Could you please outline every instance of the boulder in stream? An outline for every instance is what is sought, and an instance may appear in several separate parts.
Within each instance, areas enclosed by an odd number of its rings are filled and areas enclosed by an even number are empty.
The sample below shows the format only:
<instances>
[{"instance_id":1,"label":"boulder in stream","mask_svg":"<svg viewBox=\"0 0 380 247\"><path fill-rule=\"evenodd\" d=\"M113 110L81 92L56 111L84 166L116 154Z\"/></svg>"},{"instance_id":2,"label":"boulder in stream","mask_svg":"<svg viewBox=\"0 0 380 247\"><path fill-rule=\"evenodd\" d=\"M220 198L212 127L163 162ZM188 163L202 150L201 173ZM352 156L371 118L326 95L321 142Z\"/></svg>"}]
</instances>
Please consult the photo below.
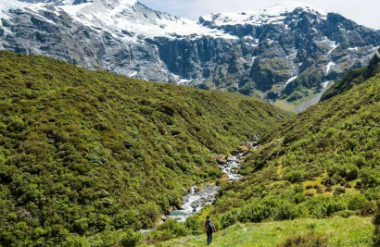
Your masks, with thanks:
<instances>
[{"instance_id":1,"label":"boulder in stream","mask_svg":"<svg viewBox=\"0 0 380 247\"><path fill-rule=\"evenodd\" d=\"M244 153L249 151L249 148L246 146L239 146L238 149L239 151Z\"/></svg>"},{"instance_id":2,"label":"boulder in stream","mask_svg":"<svg viewBox=\"0 0 380 247\"><path fill-rule=\"evenodd\" d=\"M221 156L217 156L216 159L217 163L221 165L223 165L227 164L227 161L225 157Z\"/></svg>"}]
</instances>

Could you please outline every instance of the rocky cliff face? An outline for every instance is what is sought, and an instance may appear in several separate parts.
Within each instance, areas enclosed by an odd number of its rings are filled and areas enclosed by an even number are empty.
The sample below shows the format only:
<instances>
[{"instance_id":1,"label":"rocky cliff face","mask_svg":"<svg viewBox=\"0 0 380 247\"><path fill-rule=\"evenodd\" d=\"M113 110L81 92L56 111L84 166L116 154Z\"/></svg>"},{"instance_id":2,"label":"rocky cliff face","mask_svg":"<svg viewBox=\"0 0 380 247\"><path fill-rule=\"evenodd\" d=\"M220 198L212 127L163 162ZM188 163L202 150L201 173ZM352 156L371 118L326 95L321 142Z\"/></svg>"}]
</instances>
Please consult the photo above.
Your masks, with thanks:
<instances>
[{"instance_id":1,"label":"rocky cliff face","mask_svg":"<svg viewBox=\"0 0 380 247\"><path fill-rule=\"evenodd\" d=\"M347 91L373 77L380 72L380 48L371 60L368 66L361 68L352 70L345 74L342 79L327 90L322 96L321 101L327 100L335 96L343 93Z\"/></svg>"},{"instance_id":2,"label":"rocky cliff face","mask_svg":"<svg viewBox=\"0 0 380 247\"><path fill-rule=\"evenodd\" d=\"M337 14L324 12L304 4L295 2L288 2L260 11L249 11L240 13L220 14L201 17L198 22L176 17L150 9L135 0L26 0L20 1L11 0L1 4L0 47L11 51L45 55L61 59L91 69L105 70L145 80L156 81L195 86L206 89L238 92L288 104L299 105L328 85L330 80L336 80L352 68L366 66L380 44L380 34L374 30L363 27Z\"/></svg>"}]
</instances>

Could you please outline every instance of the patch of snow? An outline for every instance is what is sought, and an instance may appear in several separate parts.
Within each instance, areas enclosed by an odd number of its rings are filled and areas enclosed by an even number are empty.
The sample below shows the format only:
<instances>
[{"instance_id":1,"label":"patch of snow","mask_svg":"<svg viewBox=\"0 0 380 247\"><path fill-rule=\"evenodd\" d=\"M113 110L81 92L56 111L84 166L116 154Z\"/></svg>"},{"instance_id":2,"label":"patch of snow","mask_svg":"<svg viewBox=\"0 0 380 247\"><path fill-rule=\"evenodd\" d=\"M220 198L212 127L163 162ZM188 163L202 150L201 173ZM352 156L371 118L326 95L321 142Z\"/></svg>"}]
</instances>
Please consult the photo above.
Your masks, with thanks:
<instances>
[{"instance_id":1,"label":"patch of snow","mask_svg":"<svg viewBox=\"0 0 380 247\"><path fill-rule=\"evenodd\" d=\"M329 62L327 66L326 73L327 74L330 72L331 68L331 67L337 65L333 62Z\"/></svg>"},{"instance_id":2,"label":"patch of snow","mask_svg":"<svg viewBox=\"0 0 380 247\"><path fill-rule=\"evenodd\" d=\"M128 77L133 77L137 75L138 73L139 72L135 71L134 72L129 74Z\"/></svg>"},{"instance_id":3,"label":"patch of snow","mask_svg":"<svg viewBox=\"0 0 380 247\"><path fill-rule=\"evenodd\" d=\"M348 48L348 50L353 51L358 51L358 47L353 47L355 48Z\"/></svg>"},{"instance_id":4,"label":"patch of snow","mask_svg":"<svg viewBox=\"0 0 380 247\"><path fill-rule=\"evenodd\" d=\"M297 79L299 77L297 76L293 76L295 77L291 77L285 84L284 88L286 88L288 84Z\"/></svg>"},{"instance_id":5,"label":"patch of snow","mask_svg":"<svg viewBox=\"0 0 380 247\"><path fill-rule=\"evenodd\" d=\"M303 65L303 62L302 62L297 65L300 67Z\"/></svg>"},{"instance_id":6,"label":"patch of snow","mask_svg":"<svg viewBox=\"0 0 380 247\"><path fill-rule=\"evenodd\" d=\"M223 13L207 15L201 17L205 20L212 22L216 26L232 25L241 24L250 24L259 26L266 24L285 24L283 22L286 18L285 14L290 13L299 8L316 15L322 19L327 19L327 13L323 10L316 8L302 2L292 1L285 1L285 2L277 4L263 10L249 11L230 13Z\"/></svg>"},{"instance_id":7,"label":"patch of snow","mask_svg":"<svg viewBox=\"0 0 380 247\"><path fill-rule=\"evenodd\" d=\"M171 74L176 80L177 82L180 78L180 76L178 75L176 75L172 73Z\"/></svg>"},{"instance_id":8,"label":"patch of snow","mask_svg":"<svg viewBox=\"0 0 380 247\"><path fill-rule=\"evenodd\" d=\"M322 83L323 88L327 88L329 85L330 81L327 81Z\"/></svg>"},{"instance_id":9,"label":"patch of snow","mask_svg":"<svg viewBox=\"0 0 380 247\"><path fill-rule=\"evenodd\" d=\"M248 35L246 36L244 36L243 39L254 40L252 37L253 36Z\"/></svg>"},{"instance_id":10,"label":"patch of snow","mask_svg":"<svg viewBox=\"0 0 380 247\"><path fill-rule=\"evenodd\" d=\"M194 21L183 18L175 17L164 13L158 12L155 14L141 12L136 12L134 5L138 2L134 0L120 0L109 3L100 1L72 6L62 6L59 8L67 13L76 21L85 25L102 29L108 31L116 36L124 31L139 34L133 37L124 37L125 40L139 42L138 36L146 38L165 37L171 39L178 38L176 39L186 38L182 36L192 37L190 39L196 39L205 36L210 36L215 38L220 37L227 39L238 39L238 37L228 34L221 30L210 29L201 25Z\"/></svg>"},{"instance_id":11,"label":"patch of snow","mask_svg":"<svg viewBox=\"0 0 380 247\"><path fill-rule=\"evenodd\" d=\"M61 2L65 5L73 5L74 1L75 0L65 0Z\"/></svg>"},{"instance_id":12,"label":"patch of snow","mask_svg":"<svg viewBox=\"0 0 380 247\"><path fill-rule=\"evenodd\" d=\"M326 54L329 55L340 45L335 43L337 42L333 42L332 48L333 49L329 50L330 51Z\"/></svg>"},{"instance_id":13,"label":"patch of snow","mask_svg":"<svg viewBox=\"0 0 380 247\"><path fill-rule=\"evenodd\" d=\"M193 80L184 79L180 79L182 80L179 80L178 84L184 84L189 83Z\"/></svg>"},{"instance_id":14,"label":"patch of snow","mask_svg":"<svg viewBox=\"0 0 380 247\"><path fill-rule=\"evenodd\" d=\"M0 0L0 18L9 19L9 15L8 14L9 10L22 10L31 5L31 4L23 2L15 1L4 0Z\"/></svg>"},{"instance_id":15,"label":"patch of snow","mask_svg":"<svg viewBox=\"0 0 380 247\"><path fill-rule=\"evenodd\" d=\"M37 50L39 49L33 48L31 49L35 50L38 54L42 54L41 51Z\"/></svg>"}]
</instances>

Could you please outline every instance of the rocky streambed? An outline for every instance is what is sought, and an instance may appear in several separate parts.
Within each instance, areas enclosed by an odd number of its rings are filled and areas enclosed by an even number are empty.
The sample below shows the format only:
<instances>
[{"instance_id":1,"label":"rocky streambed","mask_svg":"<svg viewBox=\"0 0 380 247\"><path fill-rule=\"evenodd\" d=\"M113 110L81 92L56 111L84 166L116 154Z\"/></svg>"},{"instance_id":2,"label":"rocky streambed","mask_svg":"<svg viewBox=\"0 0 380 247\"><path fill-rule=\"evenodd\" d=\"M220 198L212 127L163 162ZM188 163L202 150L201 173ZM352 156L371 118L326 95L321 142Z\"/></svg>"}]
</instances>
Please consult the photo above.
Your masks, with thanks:
<instances>
[{"instance_id":1,"label":"rocky streambed","mask_svg":"<svg viewBox=\"0 0 380 247\"><path fill-rule=\"evenodd\" d=\"M207 205L211 205L215 202L216 198L215 197L218 192L220 188L220 186L207 184L199 187L197 186L192 187L189 194L185 196L183 205L181 209L172 212L168 217L177 219L181 222L184 222L189 217L201 211L203 207ZM217 157L216 159L222 171L226 174L229 181L234 181L239 180L242 176L238 172L242 162L242 158L244 153L253 148L257 148L257 141L250 141L242 144L237 150L230 154L225 157L221 156Z\"/></svg>"},{"instance_id":2,"label":"rocky streambed","mask_svg":"<svg viewBox=\"0 0 380 247\"><path fill-rule=\"evenodd\" d=\"M160 220L161 224L165 221L166 217L178 219L179 222L184 222L189 217L194 215L199 212L207 205L211 205L215 202L217 194L220 188L219 186L212 184L201 184L203 185L195 186L191 187L190 192L184 198L182 208L178 210L172 211L170 215L166 216L162 216L162 219ZM221 156L215 157L221 169L226 175L228 181L234 181L239 180L242 176L237 173L242 163L242 158L244 154L250 149L257 148L257 141L250 141L242 144L237 150L226 156ZM152 230L142 230L141 233L148 233Z\"/></svg>"},{"instance_id":3,"label":"rocky streambed","mask_svg":"<svg viewBox=\"0 0 380 247\"><path fill-rule=\"evenodd\" d=\"M189 217L201 211L202 208L207 205L211 205L216 201L215 196L219 190L219 186L211 185L204 185L199 191L197 186L192 187L190 193L184 197L184 203L181 209L172 212L169 217L178 219L178 221L183 222Z\"/></svg>"}]
</instances>

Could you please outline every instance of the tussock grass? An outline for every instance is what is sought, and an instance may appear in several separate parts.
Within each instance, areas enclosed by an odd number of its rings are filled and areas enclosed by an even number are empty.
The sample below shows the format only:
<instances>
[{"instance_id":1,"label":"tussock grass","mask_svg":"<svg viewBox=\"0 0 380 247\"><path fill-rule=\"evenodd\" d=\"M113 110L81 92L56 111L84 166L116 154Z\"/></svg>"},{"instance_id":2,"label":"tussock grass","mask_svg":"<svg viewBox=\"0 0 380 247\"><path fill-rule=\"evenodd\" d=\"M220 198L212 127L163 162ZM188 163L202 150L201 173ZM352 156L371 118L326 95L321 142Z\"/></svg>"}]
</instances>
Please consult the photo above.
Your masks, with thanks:
<instances>
[{"instance_id":1,"label":"tussock grass","mask_svg":"<svg viewBox=\"0 0 380 247\"><path fill-rule=\"evenodd\" d=\"M369 247L372 243L372 236L374 228L370 218L352 217L347 219L336 217L335 218L319 220L313 219L300 219L292 221L272 222L257 224L237 224L215 234L212 246L223 247L264 247L287 246L293 246L284 244L288 238L294 239L298 236L306 236L312 232L312 236L321 235L320 240L324 238L328 240L328 246L338 246L339 242L341 247ZM161 247L171 246L186 247L192 247L205 246L206 238L202 235L200 240L194 240L180 244L178 243L189 240L187 238L177 239L157 245ZM147 245L146 246L152 247L156 245ZM310 246L308 245L297 245L300 246ZM325 241L325 245L320 246L327 246Z\"/></svg>"}]
</instances>

